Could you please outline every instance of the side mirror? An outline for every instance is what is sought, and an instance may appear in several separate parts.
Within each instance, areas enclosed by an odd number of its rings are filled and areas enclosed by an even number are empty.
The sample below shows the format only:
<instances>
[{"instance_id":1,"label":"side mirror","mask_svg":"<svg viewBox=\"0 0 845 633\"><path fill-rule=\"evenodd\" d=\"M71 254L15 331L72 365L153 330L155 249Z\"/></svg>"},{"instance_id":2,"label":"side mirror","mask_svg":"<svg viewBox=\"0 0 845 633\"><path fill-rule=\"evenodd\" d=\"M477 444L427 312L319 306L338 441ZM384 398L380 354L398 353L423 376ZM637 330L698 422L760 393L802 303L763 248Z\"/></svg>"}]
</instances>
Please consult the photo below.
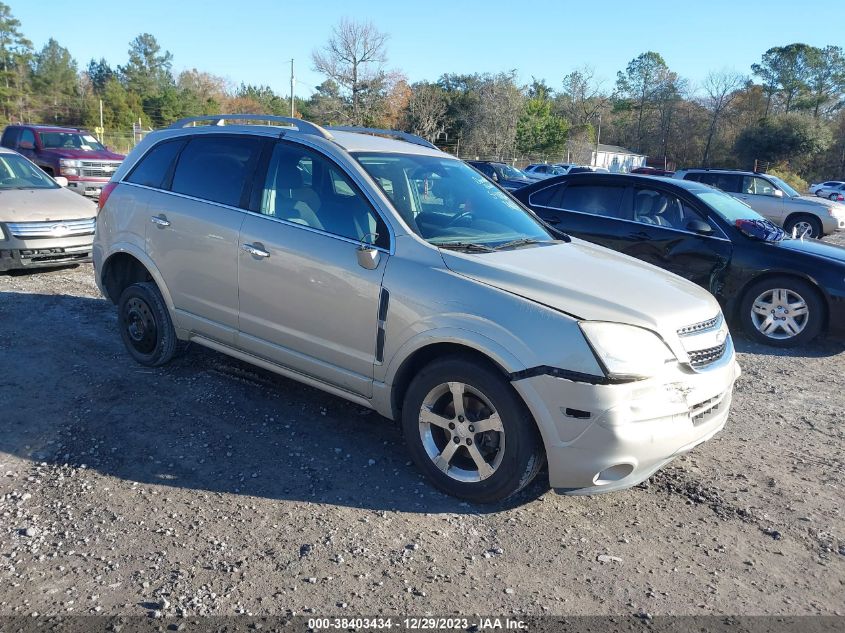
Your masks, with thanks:
<instances>
[{"instance_id":1,"label":"side mirror","mask_svg":"<svg viewBox=\"0 0 845 633\"><path fill-rule=\"evenodd\" d=\"M702 235L709 235L713 233L712 227L707 223L701 220L695 219L689 221L686 227L688 231Z\"/></svg>"},{"instance_id":2,"label":"side mirror","mask_svg":"<svg viewBox=\"0 0 845 633\"><path fill-rule=\"evenodd\" d=\"M33 142L29 141L21 141L18 145L18 149L31 150L35 149L34 144Z\"/></svg>"},{"instance_id":3,"label":"side mirror","mask_svg":"<svg viewBox=\"0 0 845 633\"><path fill-rule=\"evenodd\" d=\"M62 187L68 187L69 182L67 178L62 176L57 176L53 178L53 179L56 183Z\"/></svg>"},{"instance_id":4,"label":"side mirror","mask_svg":"<svg viewBox=\"0 0 845 633\"><path fill-rule=\"evenodd\" d=\"M780 198L784 197L784 192L779 189L775 189L774 188L772 196Z\"/></svg>"}]
</instances>

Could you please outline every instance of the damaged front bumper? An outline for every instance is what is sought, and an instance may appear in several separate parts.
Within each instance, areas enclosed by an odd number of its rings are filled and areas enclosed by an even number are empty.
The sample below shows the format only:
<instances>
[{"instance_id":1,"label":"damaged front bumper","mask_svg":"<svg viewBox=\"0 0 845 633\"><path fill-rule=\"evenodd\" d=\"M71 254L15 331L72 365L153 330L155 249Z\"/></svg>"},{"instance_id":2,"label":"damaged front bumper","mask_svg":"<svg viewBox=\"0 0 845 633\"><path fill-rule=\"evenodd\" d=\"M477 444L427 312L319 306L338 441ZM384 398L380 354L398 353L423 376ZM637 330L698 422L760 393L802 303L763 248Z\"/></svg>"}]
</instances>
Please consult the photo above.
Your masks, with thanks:
<instances>
[{"instance_id":1,"label":"damaged front bumper","mask_svg":"<svg viewBox=\"0 0 845 633\"><path fill-rule=\"evenodd\" d=\"M540 428L546 449L551 487L564 494L595 494L627 488L641 482L671 460L709 439L723 428L728 416L735 379L741 374L730 337L722 359L698 372L680 363L668 364L660 376L645 380L620 384L591 384L550 375L540 375L513 381L513 385L529 406Z\"/></svg>"}]
</instances>

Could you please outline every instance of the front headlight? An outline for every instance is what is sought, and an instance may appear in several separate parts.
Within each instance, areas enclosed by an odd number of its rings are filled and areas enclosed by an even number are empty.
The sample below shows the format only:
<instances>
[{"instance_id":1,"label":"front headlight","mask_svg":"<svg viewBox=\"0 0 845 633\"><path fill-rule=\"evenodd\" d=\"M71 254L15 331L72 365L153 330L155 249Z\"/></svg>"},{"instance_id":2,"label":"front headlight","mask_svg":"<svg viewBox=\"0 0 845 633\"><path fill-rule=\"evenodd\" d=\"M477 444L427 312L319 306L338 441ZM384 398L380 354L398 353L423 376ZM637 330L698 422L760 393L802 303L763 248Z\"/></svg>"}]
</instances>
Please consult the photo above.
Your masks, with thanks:
<instances>
[{"instance_id":1,"label":"front headlight","mask_svg":"<svg viewBox=\"0 0 845 633\"><path fill-rule=\"evenodd\" d=\"M69 167L78 168L82 166L82 161L74 159L67 159L63 158L59 160L60 166L65 167Z\"/></svg>"},{"instance_id":2,"label":"front headlight","mask_svg":"<svg viewBox=\"0 0 845 633\"><path fill-rule=\"evenodd\" d=\"M639 327L609 322L588 321L578 323L609 378L620 380L636 380L648 378L657 374L667 362L675 360L675 356L663 341L655 333Z\"/></svg>"},{"instance_id":3,"label":"front headlight","mask_svg":"<svg viewBox=\"0 0 845 633\"><path fill-rule=\"evenodd\" d=\"M80 170L82 166L82 161L73 159L60 159L59 164L60 168L59 170L62 175L76 176L80 174Z\"/></svg>"}]
</instances>

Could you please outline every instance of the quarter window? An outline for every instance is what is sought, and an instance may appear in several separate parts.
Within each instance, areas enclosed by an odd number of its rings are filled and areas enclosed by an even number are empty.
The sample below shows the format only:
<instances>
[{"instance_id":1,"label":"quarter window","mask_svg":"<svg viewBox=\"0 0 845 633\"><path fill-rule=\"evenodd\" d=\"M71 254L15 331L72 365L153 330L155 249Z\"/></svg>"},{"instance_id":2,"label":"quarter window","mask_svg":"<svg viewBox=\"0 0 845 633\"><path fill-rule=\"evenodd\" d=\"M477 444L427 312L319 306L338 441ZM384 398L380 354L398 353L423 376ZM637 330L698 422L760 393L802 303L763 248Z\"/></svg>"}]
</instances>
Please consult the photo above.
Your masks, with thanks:
<instances>
[{"instance_id":1,"label":"quarter window","mask_svg":"<svg viewBox=\"0 0 845 633\"><path fill-rule=\"evenodd\" d=\"M177 155L185 144L184 140L162 142L152 148L133 169L126 180L132 183L154 188L162 188L165 184L165 180Z\"/></svg>"},{"instance_id":2,"label":"quarter window","mask_svg":"<svg viewBox=\"0 0 845 633\"><path fill-rule=\"evenodd\" d=\"M619 207L625 191L624 187L618 186L578 185L570 185L564 189L561 198L552 200L550 206L557 208L587 213L595 215L628 220L629 216L624 215Z\"/></svg>"},{"instance_id":3,"label":"quarter window","mask_svg":"<svg viewBox=\"0 0 845 633\"><path fill-rule=\"evenodd\" d=\"M700 174L699 182L710 185L729 193L739 193L741 184L741 176L734 174L708 172Z\"/></svg>"},{"instance_id":4,"label":"quarter window","mask_svg":"<svg viewBox=\"0 0 845 633\"><path fill-rule=\"evenodd\" d=\"M369 243L385 248L389 248L389 235L386 225L347 175L325 158L305 148L279 143L274 148L263 187L259 212L265 215L358 241Z\"/></svg>"},{"instance_id":5,"label":"quarter window","mask_svg":"<svg viewBox=\"0 0 845 633\"><path fill-rule=\"evenodd\" d=\"M172 182L171 191L231 206L240 206L246 183L251 180L253 170L262 146L262 139L252 136L221 136L216 135L192 138L179 156Z\"/></svg>"}]
</instances>

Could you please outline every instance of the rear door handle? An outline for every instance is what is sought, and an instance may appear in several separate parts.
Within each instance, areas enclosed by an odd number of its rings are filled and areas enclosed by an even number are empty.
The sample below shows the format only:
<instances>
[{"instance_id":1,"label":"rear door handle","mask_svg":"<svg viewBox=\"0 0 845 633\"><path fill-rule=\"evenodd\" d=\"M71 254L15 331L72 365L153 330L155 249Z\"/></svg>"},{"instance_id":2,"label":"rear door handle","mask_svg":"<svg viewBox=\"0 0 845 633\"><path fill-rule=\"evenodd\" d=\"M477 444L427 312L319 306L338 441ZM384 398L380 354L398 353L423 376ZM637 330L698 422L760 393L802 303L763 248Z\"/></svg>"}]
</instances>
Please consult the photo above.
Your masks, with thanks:
<instances>
[{"instance_id":1,"label":"rear door handle","mask_svg":"<svg viewBox=\"0 0 845 633\"><path fill-rule=\"evenodd\" d=\"M241 247L242 250L254 256L259 257L266 258L270 256L269 252L258 246L253 244L243 244Z\"/></svg>"},{"instance_id":2,"label":"rear door handle","mask_svg":"<svg viewBox=\"0 0 845 633\"><path fill-rule=\"evenodd\" d=\"M640 231L636 232L629 233L629 237L633 239L642 241L649 240L650 238L649 234L644 231Z\"/></svg>"},{"instance_id":3,"label":"rear door handle","mask_svg":"<svg viewBox=\"0 0 845 633\"><path fill-rule=\"evenodd\" d=\"M161 227L168 227L172 224L162 215L158 216L151 216L150 221L154 224Z\"/></svg>"}]
</instances>

